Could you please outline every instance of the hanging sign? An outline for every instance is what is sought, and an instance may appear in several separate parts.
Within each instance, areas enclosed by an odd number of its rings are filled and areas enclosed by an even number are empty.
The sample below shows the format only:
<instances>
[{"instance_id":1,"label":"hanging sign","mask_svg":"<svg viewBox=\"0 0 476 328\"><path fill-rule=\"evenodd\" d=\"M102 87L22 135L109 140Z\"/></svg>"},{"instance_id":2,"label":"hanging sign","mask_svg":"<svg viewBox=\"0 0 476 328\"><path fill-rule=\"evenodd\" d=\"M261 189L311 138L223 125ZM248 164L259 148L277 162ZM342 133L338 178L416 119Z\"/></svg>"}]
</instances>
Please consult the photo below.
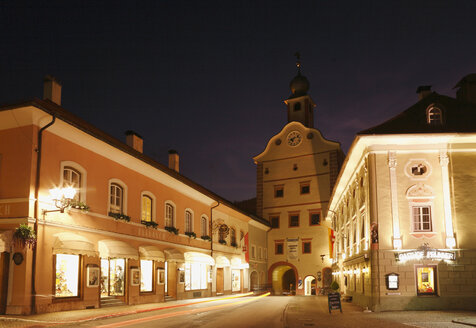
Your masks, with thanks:
<instances>
[{"instance_id":1,"label":"hanging sign","mask_svg":"<svg viewBox=\"0 0 476 328\"><path fill-rule=\"evenodd\" d=\"M298 246L299 238L287 238L287 246L288 250L287 254L289 259L297 259L298 257Z\"/></svg>"}]
</instances>

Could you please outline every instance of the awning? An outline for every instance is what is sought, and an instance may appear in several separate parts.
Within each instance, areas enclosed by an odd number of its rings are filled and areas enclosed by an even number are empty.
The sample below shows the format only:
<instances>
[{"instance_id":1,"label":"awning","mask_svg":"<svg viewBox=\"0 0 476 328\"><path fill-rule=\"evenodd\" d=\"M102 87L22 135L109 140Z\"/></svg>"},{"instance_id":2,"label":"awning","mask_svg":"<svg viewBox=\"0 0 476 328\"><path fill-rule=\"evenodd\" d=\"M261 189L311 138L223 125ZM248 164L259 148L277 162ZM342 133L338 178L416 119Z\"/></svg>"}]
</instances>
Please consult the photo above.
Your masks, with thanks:
<instances>
[{"instance_id":1,"label":"awning","mask_svg":"<svg viewBox=\"0 0 476 328\"><path fill-rule=\"evenodd\" d=\"M139 259L138 253L136 249L124 242L116 240L102 240L98 242L98 247L99 253L101 258L122 258L135 259L135 260Z\"/></svg>"},{"instance_id":2,"label":"awning","mask_svg":"<svg viewBox=\"0 0 476 328\"><path fill-rule=\"evenodd\" d=\"M0 232L0 252L10 252L10 247L12 243L12 241L13 231L9 230L5 231Z\"/></svg>"},{"instance_id":3,"label":"awning","mask_svg":"<svg viewBox=\"0 0 476 328\"><path fill-rule=\"evenodd\" d=\"M143 260L152 260L156 261L163 262L165 261L165 257L164 254L158 247L154 246L141 246L139 247L140 259Z\"/></svg>"},{"instance_id":4,"label":"awning","mask_svg":"<svg viewBox=\"0 0 476 328\"><path fill-rule=\"evenodd\" d=\"M216 267L229 267L230 265L230 261L224 256L217 256L216 259Z\"/></svg>"},{"instance_id":5,"label":"awning","mask_svg":"<svg viewBox=\"0 0 476 328\"><path fill-rule=\"evenodd\" d=\"M231 264L232 268L241 269L249 268L249 264L245 262L244 263L240 257L233 257L231 261Z\"/></svg>"},{"instance_id":6,"label":"awning","mask_svg":"<svg viewBox=\"0 0 476 328\"><path fill-rule=\"evenodd\" d=\"M214 265L215 263L214 259L210 256L209 255L197 252L185 252L184 254L184 258L186 262L199 263L207 264L210 265Z\"/></svg>"},{"instance_id":7,"label":"awning","mask_svg":"<svg viewBox=\"0 0 476 328\"><path fill-rule=\"evenodd\" d=\"M98 253L96 250L95 244L91 242L86 238L80 235L74 233L68 232L62 232L54 235L56 238L53 245L53 254L66 254L81 255L85 255L93 257L97 257Z\"/></svg>"},{"instance_id":8,"label":"awning","mask_svg":"<svg viewBox=\"0 0 476 328\"><path fill-rule=\"evenodd\" d=\"M175 249L167 249L165 250L164 250L166 261L175 262L183 262L185 261L184 256L179 250Z\"/></svg>"}]
</instances>

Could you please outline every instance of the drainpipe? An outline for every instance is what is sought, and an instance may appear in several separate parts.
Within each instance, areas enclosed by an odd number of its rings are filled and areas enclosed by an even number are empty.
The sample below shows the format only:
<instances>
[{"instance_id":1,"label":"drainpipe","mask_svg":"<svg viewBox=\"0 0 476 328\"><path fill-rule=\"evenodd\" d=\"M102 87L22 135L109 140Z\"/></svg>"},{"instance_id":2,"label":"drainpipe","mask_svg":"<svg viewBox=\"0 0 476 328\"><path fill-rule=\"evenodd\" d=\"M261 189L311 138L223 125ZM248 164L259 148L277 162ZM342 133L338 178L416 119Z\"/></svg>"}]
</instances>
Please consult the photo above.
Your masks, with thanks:
<instances>
[{"instance_id":1,"label":"drainpipe","mask_svg":"<svg viewBox=\"0 0 476 328\"><path fill-rule=\"evenodd\" d=\"M37 165L36 169L35 190L35 194L34 215L35 217L34 230L38 242L38 231L39 209L39 203L38 196L39 198L40 176L41 165L42 151L42 137L43 131L55 123L56 118L53 114L52 121L43 127L38 131L38 146L36 150L37 154ZM36 242L33 248L32 264L31 283L31 314L36 314L36 287L35 280L36 270L37 248L37 244Z\"/></svg>"},{"instance_id":2,"label":"drainpipe","mask_svg":"<svg viewBox=\"0 0 476 328\"><path fill-rule=\"evenodd\" d=\"M213 258L213 209L214 209L220 205L220 203L218 200L216 205L211 207L210 214L210 226L209 226L211 241L211 255Z\"/></svg>"}]
</instances>

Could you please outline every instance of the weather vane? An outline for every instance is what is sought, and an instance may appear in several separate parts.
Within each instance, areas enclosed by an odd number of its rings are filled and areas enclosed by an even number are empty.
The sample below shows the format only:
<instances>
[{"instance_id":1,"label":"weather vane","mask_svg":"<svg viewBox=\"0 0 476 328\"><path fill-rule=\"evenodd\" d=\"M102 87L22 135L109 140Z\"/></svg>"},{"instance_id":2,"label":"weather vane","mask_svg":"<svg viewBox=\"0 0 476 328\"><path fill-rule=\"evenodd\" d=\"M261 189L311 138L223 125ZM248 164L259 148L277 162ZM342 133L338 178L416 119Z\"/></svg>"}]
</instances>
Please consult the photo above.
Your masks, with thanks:
<instances>
[{"instance_id":1,"label":"weather vane","mask_svg":"<svg viewBox=\"0 0 476 328\"><path fill-rule=\"evenodd\" d=\"M293 55L297 58L296 65L299 71L300 71L301 64L300 57L301 57L299 52L297 52Z\"/></svg>"}]
</instances>

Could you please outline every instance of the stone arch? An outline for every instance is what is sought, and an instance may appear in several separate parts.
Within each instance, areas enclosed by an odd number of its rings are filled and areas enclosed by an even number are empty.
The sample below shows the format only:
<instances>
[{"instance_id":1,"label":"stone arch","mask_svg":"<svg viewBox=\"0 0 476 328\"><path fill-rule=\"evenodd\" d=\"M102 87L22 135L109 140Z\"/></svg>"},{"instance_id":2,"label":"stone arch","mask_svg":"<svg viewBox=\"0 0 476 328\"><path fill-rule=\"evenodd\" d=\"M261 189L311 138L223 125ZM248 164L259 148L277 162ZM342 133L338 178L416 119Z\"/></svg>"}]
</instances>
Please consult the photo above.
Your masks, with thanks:
<instances>
[{"instance_id":1,"label":"stone arch","mask_svg":"<svg viewBox=\"0 0 476 328\"><path fill-rule=\"evenodd\" d=\"M284 261L273 263L268 270L268 283L271 283L273 293L278 295L284 293L282 292L287 292L295 294L297 289L298 277L298 271L296 267L292 264ZM288 274L291 269L294 274ZM282 280L284 275L286 275L286 279ZM283 283L289 285L283 287Z\"/></svg>"}]
</instances>

